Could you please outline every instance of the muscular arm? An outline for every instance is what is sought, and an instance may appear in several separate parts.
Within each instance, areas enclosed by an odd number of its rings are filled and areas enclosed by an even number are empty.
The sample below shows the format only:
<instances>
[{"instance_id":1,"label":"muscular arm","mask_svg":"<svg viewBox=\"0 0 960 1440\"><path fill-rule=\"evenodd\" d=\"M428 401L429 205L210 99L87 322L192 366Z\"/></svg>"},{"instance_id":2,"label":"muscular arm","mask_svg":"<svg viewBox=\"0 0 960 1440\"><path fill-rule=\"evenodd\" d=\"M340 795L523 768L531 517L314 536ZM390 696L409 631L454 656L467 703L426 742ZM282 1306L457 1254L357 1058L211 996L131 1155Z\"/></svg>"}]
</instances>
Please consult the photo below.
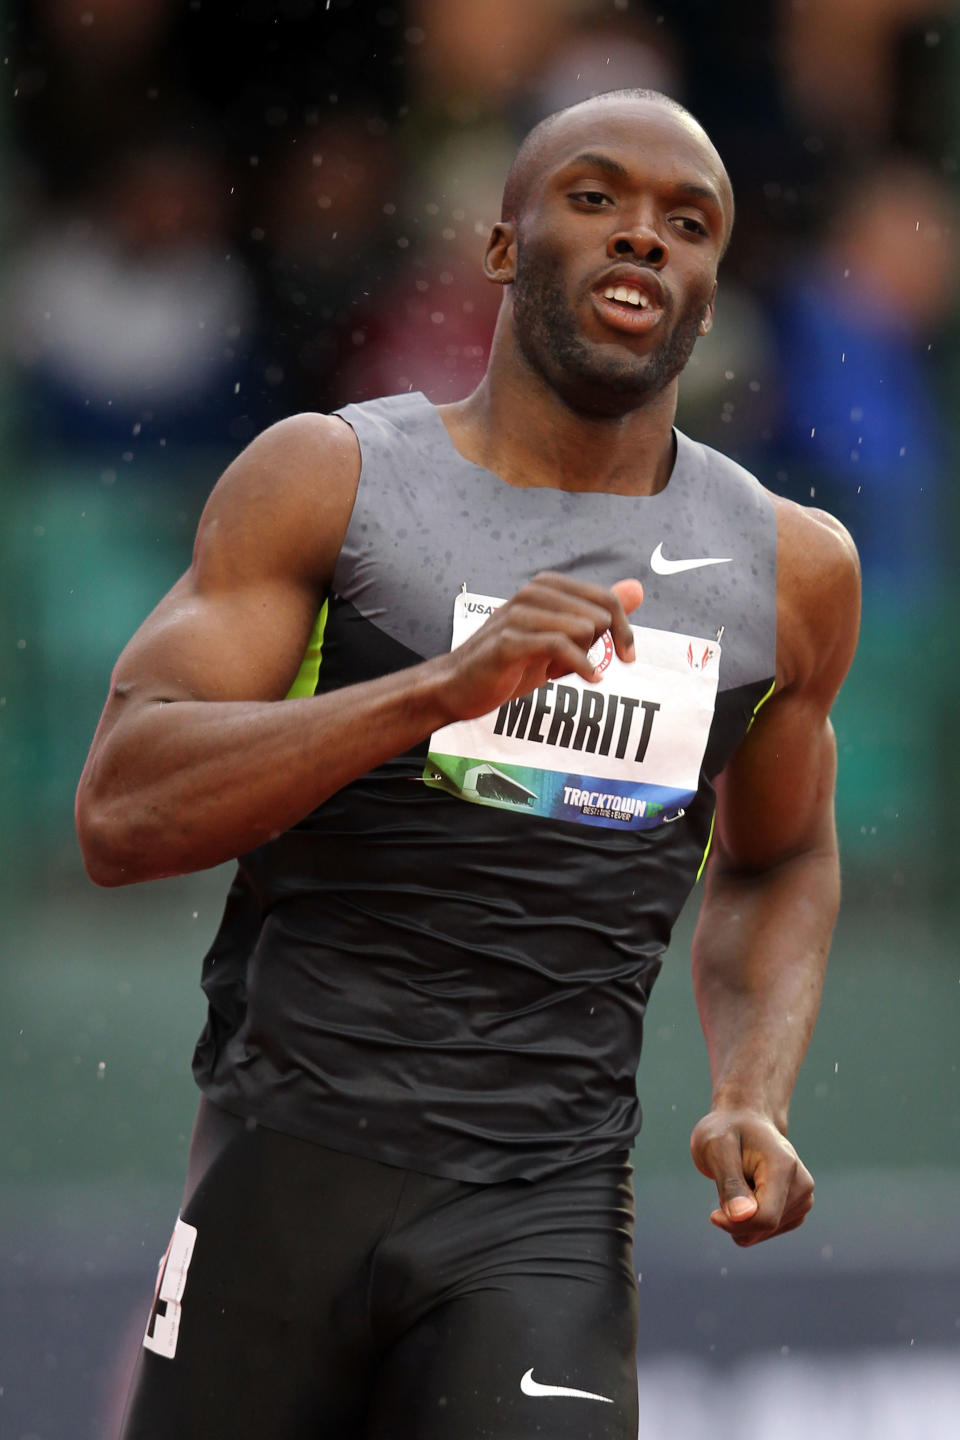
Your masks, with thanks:
<instances>
[{"instance_id":1,"label":"muscular arm","mask_svg":"<svg viewBox=\"0 0 960 1440\"><path fill-rule=\"evenodd\" d=\"M586 653L598 633L611 626L621 658L632 656L632 637L619 595L557 576L537 576L457 651L399 672L320 697L285 700L333 573L355 497L361 458L354 434L342 421L320 416L297 416L265 432L226 472L204 510L190 569L147 619L120 657L77 794L77 826L88 872L100 884L116 885L204 868L241 854L295 824L337 789L455 719L477 715L564 673L592 674ZM630 580L622 594L628 610L640 602L640 586Z\"/></svg>"},{"instance_id":2,"label":"muscular arm","mask_svg":"<svg viewBox=\"0 0 960 1440\"><path fill-rule=\"evenodd\" d=\"M690 1143L696 1166L716 1182L721 1205L710 1218L743 1246L796 1227L812 1205L813 1181L786 1138L790 1094L813 1030L840 892L833 805L836 753L828 712L852 657L858 625L859 583L855 552L844 532L826 519L784 504L780 514L777 689L718 783L716 839L693 949L695 992L709 1051L713 1089L710 1112L696 1125Z\"/></svg>"}]
</instances>

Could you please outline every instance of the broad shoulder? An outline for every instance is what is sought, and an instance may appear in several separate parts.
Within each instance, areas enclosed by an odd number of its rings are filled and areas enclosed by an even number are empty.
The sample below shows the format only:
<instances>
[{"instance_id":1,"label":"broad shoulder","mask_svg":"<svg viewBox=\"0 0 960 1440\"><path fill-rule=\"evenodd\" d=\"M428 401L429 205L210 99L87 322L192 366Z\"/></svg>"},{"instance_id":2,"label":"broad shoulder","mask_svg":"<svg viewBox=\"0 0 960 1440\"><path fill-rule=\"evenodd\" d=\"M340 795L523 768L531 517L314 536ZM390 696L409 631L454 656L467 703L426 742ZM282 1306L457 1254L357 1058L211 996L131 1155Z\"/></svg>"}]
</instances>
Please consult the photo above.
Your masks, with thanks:
<instances>
[{"instance_id":1,"label":"broad shoulder","mask_svg":"<svg viewBox=\"0 0 960 1440\"><path fill-rule=\"evenodd\" d=\"M227 468L212 491L201 518L194 555L194 570L209 577L226 570L258 571L279 569L324 583L330 578L352 511L361 467L359 446L353 430L339 417L303 412L276 423L256 437Z\"/></svg>"},{"instance_id":2,"label":"broad shoulder","mask_svg":"<svg viewBox=\"0 0 960 1440\"><path fill-rule=\"evenodd\" d=\"M256 519L282 518L285 513L327 504L339 505L347 490L351 504L361 468L359 446L353 430L336 416L302 412L278 422L259 434L228 467L211 493L209 505L218 515L237 509L248 524Z\"/></svg>"},{"instance_id":3,"label":"broad shoulder","mask_svg":"<svg viewBox=\"0 0 960 1440\"><path fill-rule=\"evenodd\" d=\"M847 529L830 513L770 494L777 520L777 688L811 687L835 691L849 667L857 643L860 612L860 568L856 547Z\"/></svg>"}]
</instances>

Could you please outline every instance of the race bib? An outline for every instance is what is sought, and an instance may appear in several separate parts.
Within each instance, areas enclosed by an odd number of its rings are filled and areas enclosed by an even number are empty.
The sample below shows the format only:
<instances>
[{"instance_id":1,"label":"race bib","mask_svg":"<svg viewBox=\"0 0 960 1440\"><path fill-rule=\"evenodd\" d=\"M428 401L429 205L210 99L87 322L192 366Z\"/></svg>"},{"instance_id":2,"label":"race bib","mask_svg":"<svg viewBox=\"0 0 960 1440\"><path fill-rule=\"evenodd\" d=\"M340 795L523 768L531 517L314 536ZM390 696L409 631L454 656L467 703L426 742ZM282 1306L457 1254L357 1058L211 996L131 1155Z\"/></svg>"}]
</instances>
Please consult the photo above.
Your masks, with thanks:
<instances>
[{"instance_id":1,"label":"race bib","mask_svg":"<svg viewBox=\"0 0 960 1440\"><path fill-rule=\"evenodd\" d=\"M680 819L698 791L700 769L715 708L721 652L719 641L633 626L637 660L627 664L617 658L609 631L596 642L589 655L601 672L598 683L589 683L571 674L478 718L446 725L432 735L423 780L470 802L536 815L613 828L646 829ZM504 601L462 592L455 601L452 649L463 643Z\"/></svg>"}]
</instances>

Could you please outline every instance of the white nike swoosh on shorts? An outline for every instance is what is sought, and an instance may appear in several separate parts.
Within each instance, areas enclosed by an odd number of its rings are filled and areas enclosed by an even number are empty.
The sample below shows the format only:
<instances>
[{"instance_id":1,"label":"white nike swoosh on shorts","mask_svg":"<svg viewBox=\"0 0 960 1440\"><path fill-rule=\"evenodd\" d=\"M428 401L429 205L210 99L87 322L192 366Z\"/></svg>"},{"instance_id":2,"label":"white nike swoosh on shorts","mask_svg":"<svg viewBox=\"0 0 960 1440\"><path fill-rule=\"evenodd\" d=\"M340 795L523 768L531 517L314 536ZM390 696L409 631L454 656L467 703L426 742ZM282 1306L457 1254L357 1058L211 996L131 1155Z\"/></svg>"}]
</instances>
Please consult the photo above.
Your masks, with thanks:
<instances>
[{"instance_id":1,"label":"white nike swoosh on shorts","mask_svg":"<svg viewBox=\"0 0 960 1440\"><path fill-rule=\"evenodd\" d=\"M533 1371L531 1367L522 1377L520 1383L521 1390L525 1395L533 1397L556 1397L579 1398L607 1403L614 1403L612 1398L574 1388L541 1384L533 1380Z\"/></svg>"},{"instance_id":2,"label":"white nike swoosh on shorts","mask_svg":"<svg viewBox=\"0 0 960 1440\"><path fill-rule=\"evenodd\" d=\"M654 573L661 575L673 575L702 567L731 562L732 557L708 557L674 560L667 559L662 552L662 541L656 547L651 556L650 565Z\"/></svg>"}]
</instances>

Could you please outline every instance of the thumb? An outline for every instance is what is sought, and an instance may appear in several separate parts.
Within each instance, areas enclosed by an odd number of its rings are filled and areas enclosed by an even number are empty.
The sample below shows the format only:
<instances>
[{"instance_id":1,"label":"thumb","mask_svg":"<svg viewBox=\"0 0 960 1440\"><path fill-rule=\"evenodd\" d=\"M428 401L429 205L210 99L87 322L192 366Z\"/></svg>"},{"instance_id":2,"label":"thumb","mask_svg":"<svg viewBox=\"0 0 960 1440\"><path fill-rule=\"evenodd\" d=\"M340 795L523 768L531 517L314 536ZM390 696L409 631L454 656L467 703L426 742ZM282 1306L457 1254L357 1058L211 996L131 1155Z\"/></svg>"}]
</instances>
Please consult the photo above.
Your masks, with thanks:
<instances>
[{"instance_id":1,"label":"thumb","mask_svg":"<svg viewBox=\"0 0 960 1440\"><path fill-rule=\"evenodd\" d=\"M720 1209L712 1214L710 1219L725 1219L732 1222L741 1222L752 1217L758 1211L758 1200L741 1175L728 1174L717 1178L717 1186L720 1203Z\"/></svg>"},{"instance_id":2,"label":"thumb","mask_svg":"<svg viewBox=\"0 0 960 1440\"><path fill-rule=\"evenodd\" d=\"M622 605L625 613L629 615L641 605L643 598L643 586L637 579L624 579L613 584L611 588L614 594L616 594Z\"/></svg>"}]
</instances>

